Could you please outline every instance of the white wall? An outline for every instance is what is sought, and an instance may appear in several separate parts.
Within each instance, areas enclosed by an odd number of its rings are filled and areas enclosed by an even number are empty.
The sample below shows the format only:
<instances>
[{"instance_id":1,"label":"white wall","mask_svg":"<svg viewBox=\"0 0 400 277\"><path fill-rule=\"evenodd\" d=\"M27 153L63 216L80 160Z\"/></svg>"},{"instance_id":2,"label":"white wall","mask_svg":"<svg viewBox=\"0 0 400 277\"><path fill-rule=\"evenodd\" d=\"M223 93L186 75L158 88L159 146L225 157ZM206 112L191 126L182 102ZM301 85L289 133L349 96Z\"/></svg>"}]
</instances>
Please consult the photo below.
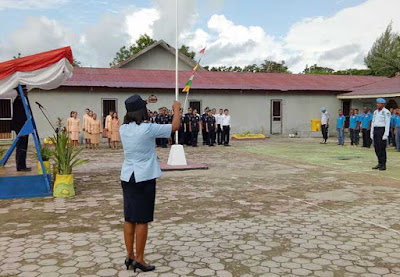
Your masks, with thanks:
<instances>
[{"instance_id":1,"label":"white wall","mask_svg":"<svg viewBox=\"0 0 400 277\"><path fill-rule=\"evenodd\" d=\"M167 70L175 70L175 55L172 54L167 50L160 46L158 46L141 55L132 61L122 66L121 68L142 69ZM179 59L178 62L178 66L179 70L192 70L191 66Z\"/></svg>"},{"instance_id":2,"label":"white wall","mask_svg":"<svg viewBox=\"0 0 400 277\"><path fill-rule=\"evenodd\" d=\"M232 118L232 133L240 133L247 132L262 133L270 135L270 104L272 99L282 99L283 117L283 134L288 134L297 131L307 135L311 130L311 120L320 118L321 113L320 108L324 105L334 117L338 108L340 108L341 102L332 94L291 94L287 92L274 94L256 93L247 94L231 93L202 93L192 92L189 98L190 101L201 100L203 109L207 106L211 108L229 108ZM56 90L47 92L41 91L35 91L30 94L30 100L33 106L32 108L39 131L41 137L50 136L52 132L47 122L34 102L37 101L45 107L54 120L58 117L65 119L69 116L69 112L73 110L77 111L79 118L82 118L85 108L89 108L99 115L102 115L102 98L114 98L118 99L118 110L121 120L125 112L124 101L134 93L122 92L90 92L89 88L85 91L60 91ZM171 107L174 97L173 91L156 94L158 98L158 103L148 105L148 109L155 110L162 106ZM141 93L142 98L147 98L151 93ZM331 124L331 128L335 128L334 119ZM184 101L184 95L181 94L181 101Z\"/></svg>"}]
</instances>

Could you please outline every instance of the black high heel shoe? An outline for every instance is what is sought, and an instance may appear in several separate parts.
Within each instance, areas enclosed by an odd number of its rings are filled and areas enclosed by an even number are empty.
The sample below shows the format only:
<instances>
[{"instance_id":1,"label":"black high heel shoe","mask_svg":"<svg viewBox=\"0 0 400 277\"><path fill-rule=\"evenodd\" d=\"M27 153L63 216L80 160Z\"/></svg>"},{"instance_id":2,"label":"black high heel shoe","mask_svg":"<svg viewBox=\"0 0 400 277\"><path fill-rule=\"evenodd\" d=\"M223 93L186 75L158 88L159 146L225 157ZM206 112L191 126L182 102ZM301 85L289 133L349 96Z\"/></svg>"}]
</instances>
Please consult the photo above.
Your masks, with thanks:
<instances>
[{"instance_id":1,"label":"black high heel shoe","mask_svg":"<svg viewBox=\"0 0 400 277\"><path fill-rule=\"evenodd\" d=\"M136 269L140 269L142 272L146 272L153 271L155 270L155 266L151 265L144 265L136 261L134 261L132 265L134 272L136 272Z\"/></svg>"},{"instance_id":2,"label":"black high heel shoe","mask_svg":"<svg viewBox=\"0 0 400 277\"><path fill-rule=\"evenodd\" d=\"M135 261L129 258L126 258L125 260L125 264L128 271L130 267L131 266L132 266L134 262Z\"/></svg>"}]
</instances>

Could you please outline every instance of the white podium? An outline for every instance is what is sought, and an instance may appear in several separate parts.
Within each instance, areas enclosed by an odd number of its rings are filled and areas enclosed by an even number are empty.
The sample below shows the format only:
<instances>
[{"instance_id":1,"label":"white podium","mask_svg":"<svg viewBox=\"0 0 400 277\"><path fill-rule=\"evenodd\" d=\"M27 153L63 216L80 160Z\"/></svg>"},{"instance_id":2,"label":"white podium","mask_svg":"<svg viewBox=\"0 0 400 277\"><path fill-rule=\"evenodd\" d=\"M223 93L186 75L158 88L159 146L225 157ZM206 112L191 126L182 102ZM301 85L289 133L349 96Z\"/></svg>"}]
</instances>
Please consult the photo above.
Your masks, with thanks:
<instances>
[{"instance_id":1,"label":"white podium","mask_svg":"<svg viewBox=\"0 0 400 277\"><path fill-rule=\"evenodd\" d=\"M187 162L185 156L184 149L183 145L175 144L171 146L171 148L168 161L167 164L171 166L183 166L187 165Z\"/></svg>"}]
</instances>

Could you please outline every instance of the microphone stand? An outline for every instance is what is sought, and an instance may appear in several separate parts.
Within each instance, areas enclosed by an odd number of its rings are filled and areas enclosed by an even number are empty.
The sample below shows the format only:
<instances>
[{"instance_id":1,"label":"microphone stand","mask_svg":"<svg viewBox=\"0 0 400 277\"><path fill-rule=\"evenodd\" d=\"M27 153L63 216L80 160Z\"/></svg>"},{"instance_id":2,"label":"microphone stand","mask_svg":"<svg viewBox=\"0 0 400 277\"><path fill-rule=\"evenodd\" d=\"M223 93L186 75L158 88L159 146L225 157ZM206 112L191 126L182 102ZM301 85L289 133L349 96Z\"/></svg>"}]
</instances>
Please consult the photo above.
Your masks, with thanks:
<instances>
[{"instance_id":1,"label":"microphone stand","mask_svg":"<svg viewBox=\"0 0 400 277\"><path fill-rule=\"evenodd\" d=\"M55 132L57 135L58 133L58 128L55 128L55 127L49 118L48 113L48 112L40 103L36 102L35 102L38 106L40 110L43 114L46 119L52 128Z\"/></svg>"}]
</instances>

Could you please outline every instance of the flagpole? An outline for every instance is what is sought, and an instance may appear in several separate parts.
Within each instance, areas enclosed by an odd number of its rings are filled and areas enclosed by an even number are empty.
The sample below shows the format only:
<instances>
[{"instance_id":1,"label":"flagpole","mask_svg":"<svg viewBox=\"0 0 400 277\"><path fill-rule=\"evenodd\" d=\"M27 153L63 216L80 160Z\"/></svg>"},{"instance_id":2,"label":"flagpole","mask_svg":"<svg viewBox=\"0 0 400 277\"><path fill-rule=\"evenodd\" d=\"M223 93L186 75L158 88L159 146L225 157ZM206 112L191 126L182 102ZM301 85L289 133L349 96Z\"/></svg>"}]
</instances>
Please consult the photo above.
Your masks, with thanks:
<instances>
[{"instance_id":1,"label":"flagpole","mask_svg":"<svg viewBox=\"0 0 400 277\"><path fill-rule=\"evenodd\" d=\"M178 72L178 54L179 56L178 47L178 0L176 0L176 42L175 46L176 50L175 57L175 83L176 81L175 88L175 95L176 101L179 101L179 88L178 81L179 83ZM176 140L175 142L177 145L179 141L178 136L178 131L176 131L175 136Z\"/></svg>"},{"instance_id":2,"label":"flagpole","mask_svg":"<svg viewBox=\"0 0 400 277\"><path fill-rule=\"evenodd\" d=\"M178 131L176 131L175 135L176 141L175 145L172 145L167 164L171 166L187 166L187 163L183 146L179 144ZM178 80L179 82L178 75L178 54L179 56L178 47L178 0L175 0L176 8L176 32L175 36L176 42L175 46L176 50L175 55L175 79L175 97L176 101L179 101L179 87ZM180 111L178 114L174 114L174 116L180 116Z\"/></svg>"}]
</instances>

